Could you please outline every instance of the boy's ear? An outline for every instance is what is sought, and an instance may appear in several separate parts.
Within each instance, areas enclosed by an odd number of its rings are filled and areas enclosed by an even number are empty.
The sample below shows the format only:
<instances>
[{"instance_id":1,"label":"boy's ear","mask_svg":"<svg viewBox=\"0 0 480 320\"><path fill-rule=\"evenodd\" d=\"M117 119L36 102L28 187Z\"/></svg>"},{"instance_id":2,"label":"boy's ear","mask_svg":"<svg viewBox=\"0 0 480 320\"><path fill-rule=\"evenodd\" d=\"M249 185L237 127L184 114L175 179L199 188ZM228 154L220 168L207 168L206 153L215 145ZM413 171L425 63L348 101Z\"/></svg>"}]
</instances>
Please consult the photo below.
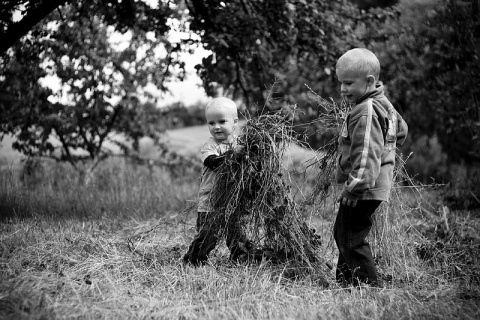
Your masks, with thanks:
<instances>
[{"instance_id":1,"label":"boy's ear","mask_svg":"<svg viewBox=\"0 0 480 320\"><path fill-rule=\"evenodd\" d=\"M371 75L368 75L367 78L367 85L370 86L374 85L376 81L375 76Z\"/></svg>"}]
</instances>

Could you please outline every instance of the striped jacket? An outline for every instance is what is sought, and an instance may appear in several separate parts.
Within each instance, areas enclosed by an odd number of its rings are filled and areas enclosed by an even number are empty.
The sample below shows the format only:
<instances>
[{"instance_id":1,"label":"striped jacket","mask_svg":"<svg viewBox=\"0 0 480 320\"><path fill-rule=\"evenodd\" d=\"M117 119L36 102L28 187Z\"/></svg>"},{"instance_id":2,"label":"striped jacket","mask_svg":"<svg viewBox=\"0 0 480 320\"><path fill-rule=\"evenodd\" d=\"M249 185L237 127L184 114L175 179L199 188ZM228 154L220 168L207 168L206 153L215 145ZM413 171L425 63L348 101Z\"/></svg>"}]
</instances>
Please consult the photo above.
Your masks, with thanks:
<instances>
[{"instance_id":1,"label":"striped jacket","mask_svg":"<svg viewBox=\"0 0 480 320\"><path fill-rule=\"evenodd\" d=\"M376 85L375 89L360 97L347 116L339 138L339 153L337 161L336 181L344 185L341 196L354 201L361 200L377 200L388 201L393 180L393 173L395 162L395 152L397 144L402 145L408 133L408 127L406 123L385 96L382 85Z\"/></svg>"}]
</instances>

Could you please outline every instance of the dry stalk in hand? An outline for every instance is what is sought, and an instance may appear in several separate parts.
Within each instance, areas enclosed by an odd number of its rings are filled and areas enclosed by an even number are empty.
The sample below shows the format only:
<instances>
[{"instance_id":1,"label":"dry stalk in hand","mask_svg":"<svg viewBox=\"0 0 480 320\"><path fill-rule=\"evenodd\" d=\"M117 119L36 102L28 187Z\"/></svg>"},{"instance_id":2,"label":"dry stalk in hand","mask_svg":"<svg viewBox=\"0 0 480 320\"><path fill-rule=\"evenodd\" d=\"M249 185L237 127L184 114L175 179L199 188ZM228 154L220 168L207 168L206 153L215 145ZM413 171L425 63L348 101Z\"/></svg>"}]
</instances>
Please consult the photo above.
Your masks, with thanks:
<instances>
[{"instance_id":1,"label":"dry stalk in hand","mask_svg":"<svg viewBox=\"0 0 480 320\"><path fill-rule=\"evenodd\" d=\"M318 154L322 154L321 159L310 165L315 165L318 169L318 173L315 179L315 184L311 195L307 198L306 205L311 205L314 203L321 203L325 201L330 194L332 182L334 181L334 177L336 166L337 151L340 132L349 111L350 107L345 100L339 106L333 99L329 100L324 99L309 88L310 92L309 97L318 104L319 112L316 122L322 125L323 129L332 131L335 133L332 139L322 147L317 150Z\"/></svg>"}]
</instances>

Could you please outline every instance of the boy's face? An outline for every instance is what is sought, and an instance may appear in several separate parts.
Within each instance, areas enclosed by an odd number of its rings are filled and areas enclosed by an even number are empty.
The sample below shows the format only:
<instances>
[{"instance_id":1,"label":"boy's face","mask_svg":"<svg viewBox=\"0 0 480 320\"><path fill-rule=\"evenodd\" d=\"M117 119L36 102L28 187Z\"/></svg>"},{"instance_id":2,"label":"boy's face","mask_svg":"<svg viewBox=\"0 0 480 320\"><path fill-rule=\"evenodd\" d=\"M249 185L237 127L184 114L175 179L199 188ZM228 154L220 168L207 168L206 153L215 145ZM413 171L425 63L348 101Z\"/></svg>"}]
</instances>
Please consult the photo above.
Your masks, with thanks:
<instances>
[{"instance_id":1,"label":"boy's face","mask_svg":"<svg viewBox=\"0 0 480 320\"><path fill-rule=\"evenodd\" d=\"M369 77L360 73L355 71L336 69L336 73L337 79L341 86L341 93L343 97L347 99L351 103L356 103L357 99L366 93L367 93L370 87Z\"/></svg>"},{"instance_id":2,"label":"boy's face","mask_svg":"<svg viewBox=\"0 0 480 320\"><path fill-rule=\"evenodd\" d=\"M206 117L209 130L211 134L217 142L223 142L228 141L229 143L231 139L231 135L235 129L238 119L235 119L231 113L227 110L223 108L214 108L216 109L206 111Z\"/></svg>"}]
</instances>

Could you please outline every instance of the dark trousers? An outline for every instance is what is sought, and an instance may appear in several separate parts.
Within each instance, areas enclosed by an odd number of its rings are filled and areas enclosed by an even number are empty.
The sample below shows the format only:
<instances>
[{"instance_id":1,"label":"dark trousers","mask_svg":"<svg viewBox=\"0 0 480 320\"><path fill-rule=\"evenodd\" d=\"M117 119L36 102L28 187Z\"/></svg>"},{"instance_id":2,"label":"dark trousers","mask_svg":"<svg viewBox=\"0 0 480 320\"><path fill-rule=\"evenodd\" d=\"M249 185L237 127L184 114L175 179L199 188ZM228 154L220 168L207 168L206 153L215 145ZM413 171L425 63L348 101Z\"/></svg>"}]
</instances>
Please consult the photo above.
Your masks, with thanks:
<instances>
[{"instance_id":1,"label":"dark trousers","mask_svg":"<svg viewBox=\"0 0 480 320\"><path fill-rule=\"evenodd\" d=\"M222 222L216 221L211 212L198 212L197 222L196 225L197 233L184 257L184 261L196 265L204 264L208 260L208 255L216 246L222 235L218 232L224 229L222 226ZM233 260L237 260L240 255L245 252L246 247L249 245L247 240L237 220L238 215L233 215L227 223L226 232L226 242L227 246L230 250L231 254L230 258Z\"/></svg>"},{"instance_id":2,"label":"dark trousers","mask_svg":"<svg viewBox=\"0 0 480 320\"><path fill-rule=\"evenodd\" d=\"M373 200L360 200L355 207L340 205L334 226L334 238L339 250L339 255L336 272L336 280L343 285L347 286L352 285L357 286L361 283L373 285L379 285L374 261L370 247L366 239L371 229L373 221L372 217L375 211L381 203L381 201Z\"/></svg>"}]
</instances>

